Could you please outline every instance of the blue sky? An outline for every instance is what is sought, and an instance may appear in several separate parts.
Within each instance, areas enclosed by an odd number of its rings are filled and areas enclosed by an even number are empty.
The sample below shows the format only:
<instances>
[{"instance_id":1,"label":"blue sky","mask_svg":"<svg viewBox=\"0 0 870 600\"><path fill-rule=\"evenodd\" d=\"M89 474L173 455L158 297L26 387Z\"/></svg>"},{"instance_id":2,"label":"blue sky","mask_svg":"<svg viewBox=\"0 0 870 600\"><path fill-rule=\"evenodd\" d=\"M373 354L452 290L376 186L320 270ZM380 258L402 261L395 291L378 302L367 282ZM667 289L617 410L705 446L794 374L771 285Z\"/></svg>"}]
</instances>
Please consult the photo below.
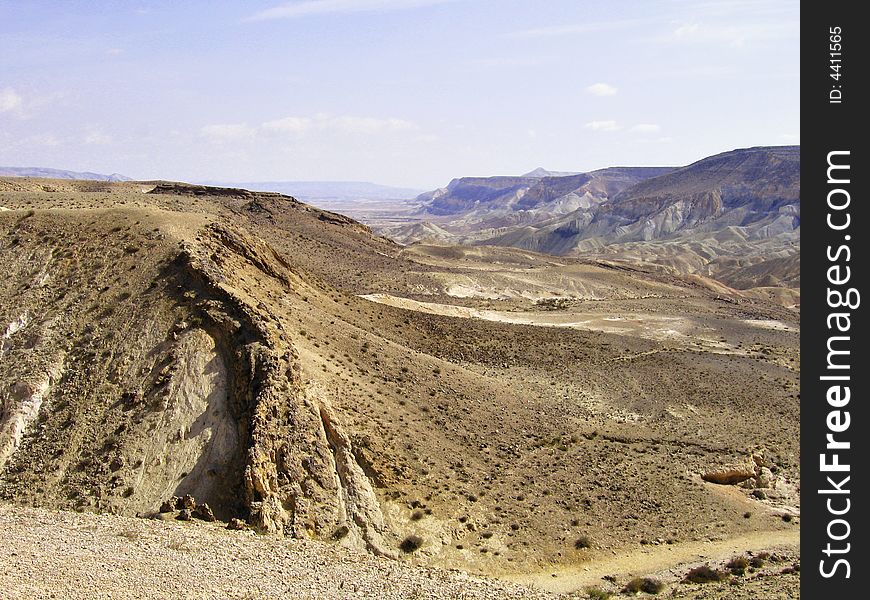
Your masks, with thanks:
<instances>
[{"instance_id":1,"label":"blue sky","mask_svg":"<svg viewBox=\"0 0 870 600\"><path fill-rule=\"evenodd\" d=\"M535 167L575 171L618 165L677 165L737 147L799 143L799 2L795 0L660 0L656 1L514 0L299 0L293 1L0 1L0 164L123 173L136 178L242 181L273 180L362 180L428 189L463 175L519 174Z\"/></svg>"}]
</instances>

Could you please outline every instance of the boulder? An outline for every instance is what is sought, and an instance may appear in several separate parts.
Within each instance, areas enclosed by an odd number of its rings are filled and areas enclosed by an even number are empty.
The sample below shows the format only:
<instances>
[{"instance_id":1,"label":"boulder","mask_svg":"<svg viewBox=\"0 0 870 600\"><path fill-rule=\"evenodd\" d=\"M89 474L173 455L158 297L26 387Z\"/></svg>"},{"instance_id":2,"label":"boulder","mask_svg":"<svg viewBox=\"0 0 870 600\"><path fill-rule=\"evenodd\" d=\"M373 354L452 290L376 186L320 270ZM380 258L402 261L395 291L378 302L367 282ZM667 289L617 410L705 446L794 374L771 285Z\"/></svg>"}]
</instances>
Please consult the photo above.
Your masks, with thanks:
<instances>
[{"instance_id":1,"label":"boulder","mask_svg":"<svg viewBox=\"0 0 870 600\"><path fill-rule=\"evenodd\" d=\"M180 508L185 509L192 511L196 508L196 503L194 498L192 495L186 494L180 501Z\"/></svg>"},{"instance_id":2,"label":"boulder","mask_svg":"<svg viewBox=\"0 0 870 600\"><path fill-rule=\"evenodd\" d=\"M754 462L746 462L744 463L734 464L707 471L702 474L702 479L709 482L724 485L732 485L740 483L755 477L756 473L755 468L756 466Z\"/></svg>"},{"instance_id":3,"label":"boulder","mask_svg":"<svg viewBox=\"0 0 870 600\"><path fill-rule=\"evenodd\" d=\"M179 513L176 519L182 521L190 521L192 517L192 513L190 509L184 508Z\"/></svg>"},{"instance_id":4,"label":"boulder","mask_svg":"<svg viewBox=\"0 0 870 600\"><path fill-rule=\"evenodd\" d=\"M172 496L169 500L164 501L161 505L159 511L161 513L166 513L173 512L178 509L180 499L176 496Z\"/></svg>"},{"instance_id":5,"label":"boulder","mask_svg":"<svg viewBox=\"0 0 870 600\"><path fill-rule=\"evenodd\" d=\"M217 521L212 511L207 503L200 503L193 511L193 516L202 520L212 522Z\"/></svg>"},{"instance_id":6,"label":"boulder","mask_svg":"<svg viewBox=\"0 0 870 600\"><path fill-rule=\"evenodd\" d=\"M245 530L247 526L243 520L236 518L231 518L227 525L226 529L233 530Z\"/></svg>"}]
</instances>

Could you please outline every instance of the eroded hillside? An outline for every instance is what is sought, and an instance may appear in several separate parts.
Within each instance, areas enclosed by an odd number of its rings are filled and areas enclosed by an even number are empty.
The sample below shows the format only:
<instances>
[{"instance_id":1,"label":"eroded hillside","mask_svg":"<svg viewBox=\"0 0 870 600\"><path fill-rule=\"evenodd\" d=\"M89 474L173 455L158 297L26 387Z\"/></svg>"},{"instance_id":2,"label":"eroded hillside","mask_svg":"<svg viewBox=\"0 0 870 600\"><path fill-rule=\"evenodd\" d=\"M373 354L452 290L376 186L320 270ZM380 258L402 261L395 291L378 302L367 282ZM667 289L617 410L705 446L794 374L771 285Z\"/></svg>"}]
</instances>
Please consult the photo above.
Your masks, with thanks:
<instances>
[{"instance_id":1,"label":"eroded hillside","mask_svg":"<svg viewBox=\"0 0 870 600\"><path fill-rule=\"evenodd\" d=\"M160 183L89 184L26 179L0 181L0 254L7 269L0 286L3 334L0 377L0 495L11 502L131 515L153 513L167 497L189 493L209 503L220 518L241 517L263 529L325 540L431 564L495 573L535 571L659 545L673 545L798 527L798 314L701 277L686 279L648 269L509 249L433 247L401 248L347 218L311 208L285 196ZM712 483L722 473L736 473L743 486Z\"/></svg>"}]
</instances>

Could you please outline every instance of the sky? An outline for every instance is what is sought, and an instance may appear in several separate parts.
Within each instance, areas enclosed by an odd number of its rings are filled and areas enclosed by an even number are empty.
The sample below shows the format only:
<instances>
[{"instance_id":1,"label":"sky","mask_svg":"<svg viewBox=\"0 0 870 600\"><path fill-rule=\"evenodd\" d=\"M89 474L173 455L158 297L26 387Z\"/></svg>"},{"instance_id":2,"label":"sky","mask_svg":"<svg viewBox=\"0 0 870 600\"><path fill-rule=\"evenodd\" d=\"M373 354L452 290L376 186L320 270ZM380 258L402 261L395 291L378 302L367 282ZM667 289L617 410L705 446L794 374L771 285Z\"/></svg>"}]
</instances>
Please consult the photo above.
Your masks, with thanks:
<instances>
[{"instance_id":1,"label":"sky","mask_svg":"<svg viewBox=\"0 0 870 600\"><path fill-rule=\"evenodd\" d=\"M0 0L0 165L48 167L187 181L363 181L433 190L460 176L520 174L539 166L558 171L586 171L608 166L683 165L716 153L746 146L799 144L799 2L795 0L317 0L273 1Z\"/></svg>"}]
</instances>

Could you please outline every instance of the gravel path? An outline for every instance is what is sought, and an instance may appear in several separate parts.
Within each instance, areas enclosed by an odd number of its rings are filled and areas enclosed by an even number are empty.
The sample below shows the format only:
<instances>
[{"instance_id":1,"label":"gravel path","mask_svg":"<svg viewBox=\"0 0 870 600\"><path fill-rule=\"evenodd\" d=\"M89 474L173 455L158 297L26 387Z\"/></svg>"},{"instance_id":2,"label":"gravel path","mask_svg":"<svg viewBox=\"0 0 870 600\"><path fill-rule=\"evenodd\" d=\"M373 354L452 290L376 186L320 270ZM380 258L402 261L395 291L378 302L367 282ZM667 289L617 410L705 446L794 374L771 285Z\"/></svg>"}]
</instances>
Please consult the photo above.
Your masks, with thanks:
<instances>
[{"instance_id":1,"label":"gravel path","mask_svg":"<svg viewBox=\"0 0 870 600\"><path fill-rule=\"evenodd\" d=\"M505 582L485 579L461 573L422 568L352 552L333 545L255 535L250 532L228 531L218 525L200 522L180 523L0 505L0 596L4 599L148 599L155 598L190 599L331 598L424 599L522 598L527 599L554 599L553 595Z\"/></svg>"}]
</instances>

